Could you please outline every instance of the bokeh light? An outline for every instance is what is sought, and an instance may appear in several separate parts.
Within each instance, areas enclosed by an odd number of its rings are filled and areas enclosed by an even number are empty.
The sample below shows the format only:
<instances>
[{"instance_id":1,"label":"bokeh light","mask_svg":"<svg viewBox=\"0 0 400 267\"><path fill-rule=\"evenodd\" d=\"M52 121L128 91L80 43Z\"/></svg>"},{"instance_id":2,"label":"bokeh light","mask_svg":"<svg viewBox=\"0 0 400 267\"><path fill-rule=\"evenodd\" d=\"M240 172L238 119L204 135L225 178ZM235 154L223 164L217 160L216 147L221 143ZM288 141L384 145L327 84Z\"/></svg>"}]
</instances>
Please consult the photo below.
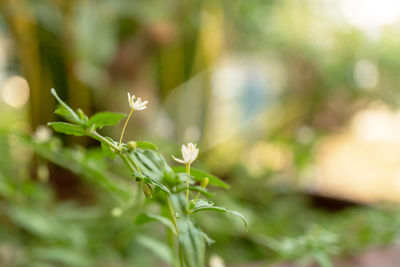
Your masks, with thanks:
<instances>
[{"instance_id":1,"label":"bokeh light","mask_svg":"<svg viewBox=\"0 0 400 267\"><path fill-rule=\"evenodd\" d=\"M9 105L15 108L19 108L22 107L28 102L29 98L29 92L30 94L29 86L27 82L23 77L17 76L11 76L6 79L3 84L1 88L1 94L4 102Z\"/></svg>"}]
</instances>

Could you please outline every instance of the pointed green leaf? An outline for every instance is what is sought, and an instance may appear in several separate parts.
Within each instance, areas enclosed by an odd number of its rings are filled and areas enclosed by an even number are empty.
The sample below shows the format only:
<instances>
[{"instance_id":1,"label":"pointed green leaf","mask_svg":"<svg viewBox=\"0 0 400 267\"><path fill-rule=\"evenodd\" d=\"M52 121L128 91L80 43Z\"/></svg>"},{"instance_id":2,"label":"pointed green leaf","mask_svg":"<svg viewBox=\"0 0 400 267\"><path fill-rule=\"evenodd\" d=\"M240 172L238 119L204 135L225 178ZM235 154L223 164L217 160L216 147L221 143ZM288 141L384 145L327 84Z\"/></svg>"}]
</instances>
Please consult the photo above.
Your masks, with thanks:
<instances>
[{"instance_id":1,"label":"pointed green leaf","mask_svg":"<svg viewBox=\"0 0 400 267\"><path fill-rule=\"evenodd\" d=\"M63 117L69 121L77 123L82 124L83 122L79 117L73 110L72 108L71 108L63 101L61 99L57 94L54 88L51 89L51 94L54 96L59 103L60 104L56 110L55 109L55 113Z\"/></svg>"},{"instance_id":2,"label":"pointed green leaf","mask_svg":"<svg viewBox=\"0 0 400 267\"><path fill-rule=\"evenodd\" d=\"M190 173L192 175L194 179L198 181L201 181L206 177L210 178L209 179L209 184L227 189L231 187L226 183L217 177L211 174L201 170L193 168L191 168ZM175 166L171 168L175 171L173 172L179 173L179 172L183 173L186 171L185 167L181 166Z\"/></svg>"},{"instance_id":3,"label":"pointed green leaf","mask_svg":"<svg viewBox=\"0 0 400 267\"><path fill-rule=\"evenodd\" d=\"M161 183L156 180L146 177L144 177L142 178L144 182L154 186L167 194L171 194L170 190L165 186Z\"/></svg>"},{"instance_id":4,"label":"pointed green leaf","mask_svg":"<svg viewBox=\"0 0 400 267\"><path fill-rule=\"evenodd\" d=\"M172 250L164 243L154 238L148 237L150 236L141 235L137 235L136 237L135 235L135 240L143 246L152 251L154 254L156 256L163 261L172 266L174 261L173 254Z\"/></svg>"},{"instance_id":5,"label":"pointed green leaf","mask_svg":"<svg viewBox=\"0 0 400 267\"><path fill-rule=\"evenodd\" d=\"M216 206L215 207L213 202L207 201L200 199L197 202L196 200L195 207L190 211L193 213L209 210L221 212L228 213L235 215L241 218L246 229L247 231L248 227L248 223L247 220L241 213L234 211L228 209L223 207Z\"/></svg>"},{"instance_id":6,"label":"pointed green leaf","mask_svg":"<svg viewBox=\"0 0 400 267\"><path fill-rule=\"evenodd\" d=\"M105 126L109 126L117 124L127 115L122 113L104 112L99 112L92 116L89 120L88 125L90 126L95 125L96 128L100 128L100 129Z\"/></svg>"},{"instance_id":7,"label":"pointed green leaf","mask_svg":"<svg viewBox=\"0 0 400 267\"><path fill-rule=\"evenodd\" d=\"M188 218L183 218L177 221L180 229L178 236L178 241L182 250L183 257L186 264L186 266L195 267L205 267L205 253L206 243L205 245L206 240L204 236L202 231Z\"/></svg>"},{"instance_id":8,"label":"pointed green leaf","mask_svg":"<svg viewBox=\"0 0 400 267\"><path fill-rule=\"evenodd\" d=\"M210 246L211 245L216 242L214 241L216 240L214 240L211 238L205 233L200 229L198 230L202 232L201 233L205 240L207 244L208 245Z\"/></svg>"},{"instance_id":9,"label":"pointed green leaf","mask_svg":"<svg viewBox=\"0 0 400 267\"><path fill-rule=\"evenodd\" d=\"M145 149L158 150L158 148L155 144L145 141L136 141L137 146L138 148Z\"/></svg>"},{"instance_id":10,"label":"pointed green leaf","mask_svg":"<svg viewBox=\"0 0 400 267\"><path fill-rule=\"evenodd\" d=\"M82 136L86 135L86 131L81 127L80 126L68 123L60 122L51 122L47 125L50 126L57 132L63 133L65 134L78 136Z\"/></svg>"}]
</instances>

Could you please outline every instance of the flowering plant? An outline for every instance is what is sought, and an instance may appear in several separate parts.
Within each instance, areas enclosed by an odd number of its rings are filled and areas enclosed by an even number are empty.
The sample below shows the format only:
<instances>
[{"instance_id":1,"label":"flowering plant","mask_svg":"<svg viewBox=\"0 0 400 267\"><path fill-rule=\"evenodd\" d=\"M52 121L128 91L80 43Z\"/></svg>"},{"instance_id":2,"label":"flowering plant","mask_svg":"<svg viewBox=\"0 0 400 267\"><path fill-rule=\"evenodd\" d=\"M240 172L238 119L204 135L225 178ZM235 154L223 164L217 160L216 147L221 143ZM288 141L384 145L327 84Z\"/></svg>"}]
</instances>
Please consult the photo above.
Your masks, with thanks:
<instances>
[{"instance_id":1,"label":"flowering plant","mask_svg":"<svg viewBox=\"0 0 400 267\"><path fill-rule=\"evenodd\" d=\"M69 122L51 122L47 124L57 132L77 136L88 136L100 142L104 155L112 159L120 158L130 173L139 190L137 194L144 194L147 199L155 199L163 209L167 211L168 216L149 213L143 213L137 216L135 223L141 224L153 221L157 221L165 225L167 229L175 238L173 242L168 242L175 260L174 266L200 267L205 266L205 253L206 245L213 242L196 223L192 215L199 212L214 211L228 213L239 216L247 227L246 219L239 213L216 205L212 202L199 197L202 195L206 197L211 195L207 190L207 185L225 188L230 188L227 184L213 175L198 169L191 168L191 165L198 156L199 150L195 144L182 145L182 159L173 157L176 161L185 165L185 167L176 166L171 168L158 150L157 146L149 142L143 141L131 141L123 143L123 136L129 120L133 112L146 109L148 102L135 97L128 94L128 100L131 110L125 122L119 142L115 142L112 138L103 136L97 131L105 126L111 126L118 123L127 116L121 113L103 112L98 113L89 118L79 109L75 111L59 98L54 89L50 91L60 104L55 112ZM125 211L117 209L112 212L116 217ZM196 196L192 199L191 192L196 192ZM137 205L141 205L139 200Z\"/></svg>"}]
</instances>

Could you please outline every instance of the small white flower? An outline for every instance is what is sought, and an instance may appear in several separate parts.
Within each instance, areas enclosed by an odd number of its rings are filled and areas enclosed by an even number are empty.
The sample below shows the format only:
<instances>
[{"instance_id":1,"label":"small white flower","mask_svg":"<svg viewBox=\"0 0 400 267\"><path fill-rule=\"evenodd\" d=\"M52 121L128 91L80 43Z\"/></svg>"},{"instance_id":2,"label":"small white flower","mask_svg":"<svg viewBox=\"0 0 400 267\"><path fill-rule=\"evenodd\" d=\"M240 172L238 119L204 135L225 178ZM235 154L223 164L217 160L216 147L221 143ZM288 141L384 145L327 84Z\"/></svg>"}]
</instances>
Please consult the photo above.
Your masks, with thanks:
<instances>
[{"instance_id":1,"label":"small white flower","mask_svg":"<svg viewBox=\"0 0 400 267\"><path fill-rule=\"evenodd\" d=\"M136 98L135 95L132 95L132 97L128 91L128 99L130 107L135 110L143 110L147 108L147 105L148 101L144 101L142 102L141 98Z\"/></svg>"},{"instance_id":2,"label":"small white flower","mask_svg":"<svg viewBox=\"0 0 400 267\"><path fill-rule=\"evenodd\" d=\"M226 267L224 260L219 256L217 255L212 255L209 260L209 266L212 267Z\"/></svg>"},{"instance_id":3,"label":"small white flower","mask_svg":"<svg viewBox=\"0 0 400 267\"><path fill-rule=\"evenodd\" d=\"M174 160L180 163L185 164L190 164L194 162L198 155L199 149L196 148L196 144L190 143L188 143L187 146L183 145L181 150L182 152L183 159L179 159L173 156L172 157Z\"/></svg>"},{"instance_id":4,"label":"small white flower","mask_svg":"<svg viewBox=\"0 0 400 267\"><path fill-rule=\"evenodd\" d=\"M43 125L39 125L34 133L33 138L36 142L42 143L47 142L51 139L52 135L52 134L51 130L47 127Z\"/></svg>"}]
</instances>

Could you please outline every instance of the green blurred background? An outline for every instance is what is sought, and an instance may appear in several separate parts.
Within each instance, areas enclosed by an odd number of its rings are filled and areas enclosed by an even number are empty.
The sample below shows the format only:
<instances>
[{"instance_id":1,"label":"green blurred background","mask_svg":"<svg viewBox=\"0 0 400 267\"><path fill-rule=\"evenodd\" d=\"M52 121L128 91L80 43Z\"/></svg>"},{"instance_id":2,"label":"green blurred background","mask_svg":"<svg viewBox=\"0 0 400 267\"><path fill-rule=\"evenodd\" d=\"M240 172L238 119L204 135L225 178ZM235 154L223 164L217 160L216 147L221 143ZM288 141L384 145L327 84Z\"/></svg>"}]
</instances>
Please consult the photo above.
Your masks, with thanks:
<instances>
[{"instance_id":1,"label":"green blurred background","mask_svg":"<svg viewBox=\"0 0 400 267\"><path fill-rule=\"evenodd\" d=\"M160 241L164 235L161 227L156 229L133 225L135 212L128 208L118 217L115 208L125 207L134 194L127 173L116 171L119 164L103 158L96 142L87 139L56 136L48 148L20 135L24 133L39 139L47 122L58 119L53 112L55 103L49 92L53 87L68 104L89 114L105 110L128 113L127 91L149 101L149 108L135 115L128 127L126 139L145 139L157 143L168 160L171 154L178 155L181 143L198 142L200 157L196 165L218 175L231 185L231 189L215 191L214 201L242 211L250 221L250 229L246 233L237 220L219 215L198 219L216 243L209 248L210 267L215 267L223 259L227 266L262 266L286 263L296 265L333 260L335 266L362 266L363 260L378 267L368 255L383 247L400 251L395 242L398 238L400 218L396 204L400 199L400 2L393 0L349 0L265 1L261 0L147 1L112 0L2 0L0 7L0 266L164 266L169 260ZM102 178L119 177L124 189L122 200L101 183ZM104 129L104 133L117 139L122 129L120 125L111 129ZM385 256L389 262L395 256Z\"/></svg>"}]
</instances>

